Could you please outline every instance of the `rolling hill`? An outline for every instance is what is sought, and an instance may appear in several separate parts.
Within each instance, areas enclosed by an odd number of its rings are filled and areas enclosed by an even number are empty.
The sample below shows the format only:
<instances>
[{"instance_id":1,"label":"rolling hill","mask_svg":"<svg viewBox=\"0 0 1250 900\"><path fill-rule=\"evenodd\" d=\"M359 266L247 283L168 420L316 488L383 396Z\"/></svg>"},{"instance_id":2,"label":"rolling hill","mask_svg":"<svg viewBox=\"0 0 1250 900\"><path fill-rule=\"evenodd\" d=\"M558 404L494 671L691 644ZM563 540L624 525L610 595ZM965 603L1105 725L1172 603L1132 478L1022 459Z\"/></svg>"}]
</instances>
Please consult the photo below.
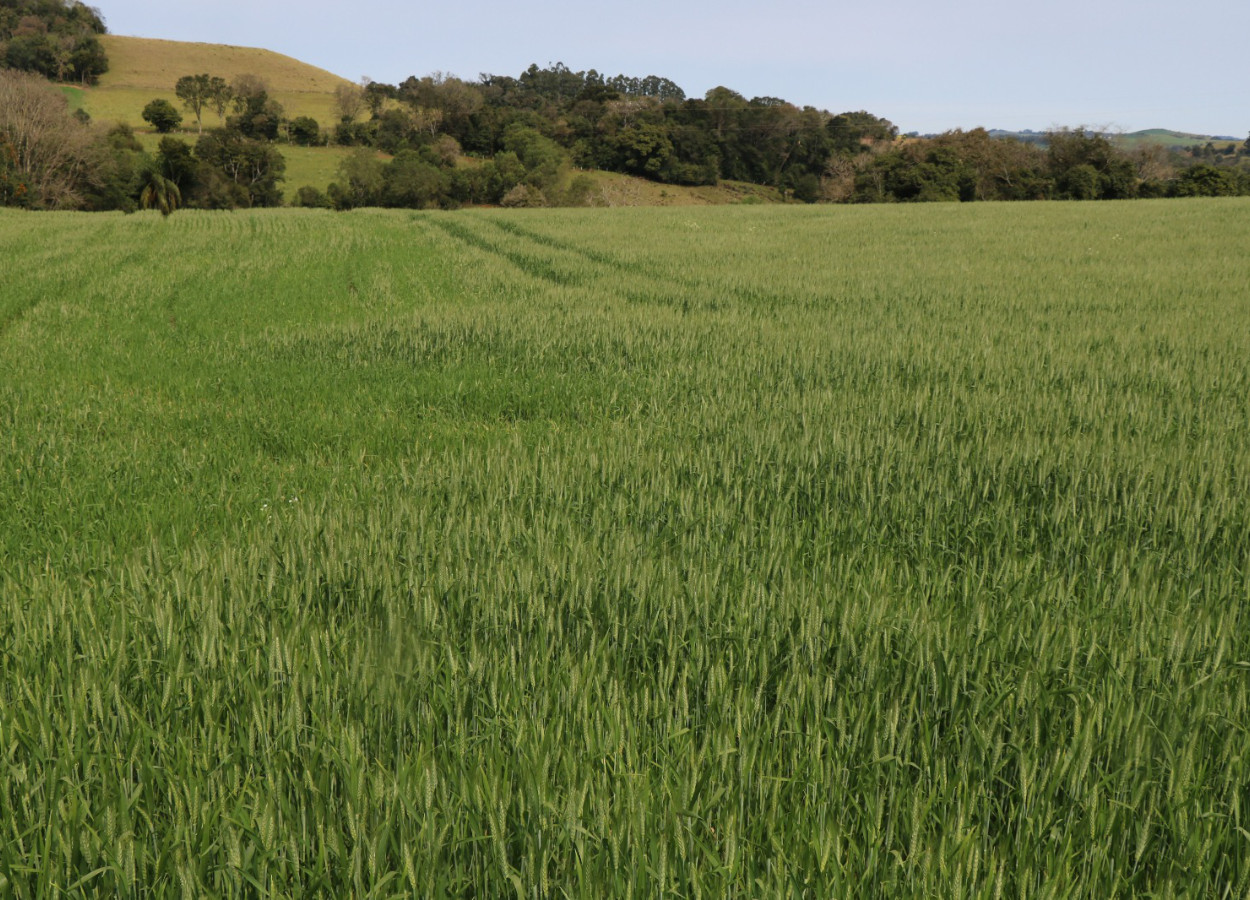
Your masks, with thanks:
<instances>
[{"instance_id":1,"label":"rolling hill","mask_svg":"<svg viewBox=\"0 0 1250 900\"><path fill-rule=\"evenodd\" d=\"M334 123L333 96L335 88L347 80L325 70L268 50L223 45L107 35L100 37L110 60L110 69L95 88L66 88L72 104L90 114L93 119L142 125L141 110L151 100L160 97L179 105L174 92L174 84L183 75L205 73L222 76L228 80L243 74L259 76L269 84L271 96L282 104L288 116L311 116L326 128ZM207 113L205 125L217 125L215 114Z\"/></svg>"},{"instance_id":2,"label":"rolling hill","mask_svg":"<svg viewBox=\"0 0 1250 900\"><path fill-rule=\"evenodd\" d=\"M333 91L348 80L296 59L264 49L112 35L101 36L111 65L96 87L61 86L72 108L85 110L97 123L128 122L148 151L155 152L159 138L142 119L142 108L153 99L164 98L183 109L173 90L182 75L206 73L232 79L240 75L256 75L267 81L270 95L282 105L288 117L311 116L327 131L336 121ZM778 202L781 198L774 188L728 181L717 186L691 187L665 185L618 173L594 172L593 203L605 206L680 206ZM301 186L309 185L323 190L335 179L339 162L352 151L342 147L302 147L284 144L279 147L287 163L284 193L290 203ZM183 137L194 140L196 131L193 117L184 112ZM203 124L207 128L222 124L214 112L205 111Z\"/></svg>"}]
</instances>

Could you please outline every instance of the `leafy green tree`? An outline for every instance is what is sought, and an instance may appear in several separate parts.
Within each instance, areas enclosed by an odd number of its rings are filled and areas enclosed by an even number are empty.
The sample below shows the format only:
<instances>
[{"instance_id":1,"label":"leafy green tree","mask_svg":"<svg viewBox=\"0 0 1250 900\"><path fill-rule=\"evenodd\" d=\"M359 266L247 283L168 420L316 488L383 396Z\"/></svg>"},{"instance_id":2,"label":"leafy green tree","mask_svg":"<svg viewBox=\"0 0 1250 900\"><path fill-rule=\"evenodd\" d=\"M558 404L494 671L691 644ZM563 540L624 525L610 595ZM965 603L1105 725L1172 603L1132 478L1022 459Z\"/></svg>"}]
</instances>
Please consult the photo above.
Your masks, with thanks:
<instances>
[{"instance_id":1,"label":"leafy green tree","mask_svg":"<svg viewBox=\"0 0 1250 900\"><path fill-rule=\"evenodd\" d=\"M1171 192L1171 196L1184 197L1220 197L1235 196L1240 193L1237 175L1231 170L1206 164L1200 164L1191 167L1180 173Z\"/></svg>"},{"instance_id":2,"label":"leafy green tree","mask_svg":"<svg viewBox=\"0 0 1250 900\"><path fill-rule=\"evenodd\" d=\"M338 168L339 179L330 185L328 193L335 208L341 210L361 207L381 205L385 179L385 167L375 151L367 148L359 148L341 161Z\"/></svg>"},{"instance_id":3,"label":"leafy green tree","mask_svg":"<svg viewBox=\"0 0 1250 900\"><path fill-rule=\"evenodd\" d=\"M1044 199L1050 191L1051 183L1046 176L1046 153L1038 146L1013 139L992 137L983 127L965 131L957 129L943 133L929 142L932 146L948 149L959 159L966 170L961 182L960 199L966 201Z\"/></svg>"},{"instance_id":4,"label":"leafy green tree","mask_svg":"<svg viewBox=\"0 0 1250 900\"><path fill-rule=\"evenodd\" d=\"M568 155L558 143L542 134L533 128L521 125L513 125L507 130L504 137L505 148L515 153L526 169L524 182L543 192L557 188L569 167Z\"/></svg>"},{"instance_id":5,"label":"leafy green tree","mask_svg":"<svg viewBox=\"0 0 1250 900\"><path fill-rule=\"evenodd\" d=\"M615 138L613 148L615 152L615 166L626 172L652 178L656 178L665 171L672 157L673 145L664 126L657 124L642 124L620 132Z\"/></svg>"},{"instance_id":6,"label":"leafy green tree","mask_svg":"<svg viewBox=\"0 0 1250 900\"><path fill-rule=\"evenodd\" d=\"M1136 196L1138 184L1136 167L1132 159L1102 135L1079 128L1052 131L1046 134L1048 163L1051 176L1054 180L1057 199L1123 199Z\"/></svg>"},{"instance_id":7,"label":"leafy green tree","mask_svg":"<svg viewBox=\"0 0 1250 900\"><path fill-rule=\"evenodd\" d=\"M292 143L302 146L314 146L320 143L320 133L318 121L308 116L300 116L291 121L289 131Z\"/></svg>"},{"instance_id":8,"label":"leafy green tree","mask_svg":"<svg viewBox=\"0 0 1250 900\"><path fill-rule=\"evenodd\" d=\"M210 195L216 197L212 205L221 205L223 194L220 188L224 186L233 203L249 207L278 206L282 205L282 195L278 182L285 178L285 160L277 149L266 143L252 139L236 131L228 130L206 133L197 140L195 156L211 168L204 180ZM214 174L229 184L214 183Z\"/></svg>"},{"instance_id":9,"label":"leafy green tree","mask_svg":"<svg viewBox=\"0 0 1250 900\"><path fill-rule=\"evenodd\" d=\"M326 193L313 186L305 185L297 189L294 206L306 208L329 209L334 207Z\"/></svg>"},{"instance_id":10,"label":"leafy green tree","mask_svg":"<svg viewBox=\"0 0 1250 900\"><path fill-rule=\"evenodd\" d=\"M197 125L197 133L202 133L202 112L211 105L213 97L213 86L212 77L207 73L197 75L187 75L178 79L175 86L175 94L195 117Z\"/></svg>"},{"instance_id":11,"label":"leafy green tree","mask_svg":"<svg viewBox=\"0 0 1250 900\"><path fill-rule=\"evenodd\" d=\"M448 183L442 170L428 160L424 154L411 150L403 150L383 169L382 203L386 206L421 209L439 206L446 198Z\"/></svg>"},{"instance_id":12,"label":"leafy green tree","mask_svg":"<svg viewBox=\"0 0 1250 900\"><path fill-rule=\"evenodd\" d=\"M852 199L856 202L915 202L958 201L965 192L965 185L972 175L968 167L951 148L923 142L898 147L876 157L855 179L855 189Z\"/></svg>"},{"instance_id":13,"label":"leafy green tree","mask_svg":"<svg viewBox=\"0 0 1250 900\"><path fill-rule=\"evenodd\" d=\"M340 122L335 126L331 140L335 145L342 146L373 147L377 141L380 131L380 123L388 118L391 111L387 111L383 116L382 120L365 122Z\"/></svg>"},{"instance_id":14,"label":"leafy green tree","mask_svg":"<svg viewBox=\"0 0 1250 900\"><path fill-rule=\"evenodd\" d=\"M397 88L393 85L370 81L364 85L365 99L365 104L369 108L371 116L375 117L379 116L387 100L397 98Z\"/></svg>"},{"instance_id":15,"label":"leafy green tree","mask_svg":"<svg viewBox=\"0 0 1250 900\"><path fill-rule=\"evenodd\" d=\"M844 112L829 118L826 129L835 152L851 155L855 155L863 151L866 144L892 142L898 135L898 128L887 119L876 116L864 110Z\"/></svg>"},{"instance_id":16,"label":"leafy green tree","mask_svg":"<svg viewBox=\"0 0 1250 900\"><path fill-rule=\"evenodd\" d=\"M1092 165L1088 163L1081 163L1070 167L1059 173L1056 179L1056 186L1059 198L1077 200L1091 200L1098 199L1100 194L1100 179L1098 170Z\"/></svg>"},{"instance_id":17,"label":"leafy green tree","mask_svg":"<svg viewBox=\"0 0 1250 900\"><path fill-rule=\"evenodd\" d=\"M119 210L131 212L138 208L139 193L152 166L151 160L129 125L122 123L114 126L105 133L103 140L97 141L92 174L84 187L82 208L89 210Z\"/></svg>"},{"instance_id":18,"label":"leafy green tree","mask_svg":"<svg viewBox=\"0 0 1250 900\"><path fill-rule=\"evenodd\" d=\"M190 145L184 141L173 137L165 137L160 140L155 162L156 170L166 178L174 182L179 188L181 193L189 198L198 184L197 170L200 164L196 158Z\"/></svg>"},{"instance_id":19,"label":"leafy green tree","mask_svg":"<svg viewBox=\"0 0 1250 900\"><path fill-rule=\"evenodd\" d=\"M277 138L284 118L284 112L281 104L269 97L266 80L254 75L244 74L236 77L230 88L230 101L235 114L227 119L227 127L251 139L264 140L273 140Z\"/></svg>"},{"instance_id":20,"label":"leafy green tree","mask_svg":"<svg viewBox=\"0 0 1250 900\"><path fill-rule=\"evenodd\" d=\"M159 98L153 100L146 105L142 112L142 118L149 123L161 134L167 134L179 126L183 120L180 112L167 100Z\"/></svg>"},{"instance_id":21,"label":"leafy green tree","mask_svg":"<svg viewBox=\"0 0 1250 900\"><path fill-rule=\"evenodd\" d=\"M232 86L223 78L219 76L210 76L207 95L208 101L218 118L224 122L226 111L232 103L234 98L234 92Z\"/></svg>"}]
</instances>

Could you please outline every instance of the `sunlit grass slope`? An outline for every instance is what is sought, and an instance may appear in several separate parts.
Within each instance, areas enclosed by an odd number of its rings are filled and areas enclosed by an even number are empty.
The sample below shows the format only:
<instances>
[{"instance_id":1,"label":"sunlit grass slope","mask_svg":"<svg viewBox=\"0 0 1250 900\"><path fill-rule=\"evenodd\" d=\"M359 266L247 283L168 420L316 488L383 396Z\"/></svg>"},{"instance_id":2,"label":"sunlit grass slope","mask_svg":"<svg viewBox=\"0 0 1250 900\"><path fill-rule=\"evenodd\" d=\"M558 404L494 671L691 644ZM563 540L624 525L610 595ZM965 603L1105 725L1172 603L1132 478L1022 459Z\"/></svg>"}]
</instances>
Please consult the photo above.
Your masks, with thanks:
<instances>
[{"instance_id":1,"label":"sunlit grass slope","mask_svg":"<svg viewBox=\"0 0 1250 900\"><path fill-rule=\"evenodd\" d=\"M1250 679L1250 202L1173 200L1160 203L334 214L289 211L108 215L0 213L0 843L0 894L13 895L628 897L1245 897L1249 885Z\"/></svg>"},{"instance_id":2,"label":"sunlit grass slope","mask_svg":"<svg viewBox=\"0 0 1250 900\"><path fill-rule=\"evenodd\" d=\"M100 38L109 56L110 68L96 88L76 89L71 102L78 103L95 119L103 121L123 121L137 127L145 126L141 116L144 106L154 98L165 98L182 108L173 90L177 80L184 75L207 73L230 79L245 74L261 76L270 86L270 94L282 104L288 117L309 115L328 128L336 121L333 109L333 92L345 79L324 70L284 55L263 49L107 35ZM214 112L206 111L204 118L206 126L220 124ZM184 125L194 129L194 118L186 112Z\"/></svg>"}]
</instances>

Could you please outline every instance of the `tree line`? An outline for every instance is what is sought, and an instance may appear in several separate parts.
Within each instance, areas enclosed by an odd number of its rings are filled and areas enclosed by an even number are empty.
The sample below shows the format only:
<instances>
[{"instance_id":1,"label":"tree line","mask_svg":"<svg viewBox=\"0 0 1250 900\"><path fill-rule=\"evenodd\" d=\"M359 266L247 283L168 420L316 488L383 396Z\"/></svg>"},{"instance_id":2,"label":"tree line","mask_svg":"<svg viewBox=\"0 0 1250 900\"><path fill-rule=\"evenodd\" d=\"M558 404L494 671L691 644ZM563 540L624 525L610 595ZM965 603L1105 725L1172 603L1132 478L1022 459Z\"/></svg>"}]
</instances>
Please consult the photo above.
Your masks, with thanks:
<instances>
[{"instance_id":1,"label":"tree line","mask_svg":"<svg viewBox=\"0 0 1250 900\"><path fill-rule=\"evenodd\" d=\"M517 77L483 74L475 83L438 73L392 85L372 83L339 88L338 122L327 134L303 134L299 140L371 148L393 154L438 149L427 161L463 154L478 161L478 177L467 186L451 174L440 202L562 203L581 196L565 172L592 168L626 173L669 184L703 185L731 179L773 186L789 199L806 202L894 202L1128 198L1250 194L1250 142L1218 152L1169 151L1155 144L1128 149L1107 136L1085 128L1055 129L1028 141L990 135L985 129L901 137L891 121L863 110L832 113L770 97L748 98L725 86L713 88L702 98L688 98L678 85L662 77L605 76L593 70L578 73L559 63L543 69L534 64ZM384 188L385 165L367 164L362 154L324 196L310 192L302 199L310 204L396 203Z\"/></svg>"},{"instance_id":2,"label":"tree line","mask_svg":"<svg viewBox=\"0 0 1250 900\"><path fill-rule=\"evenodd\" d=\"M1173 152L1153 144L1130 148L1088 129L1059 129L1021 141L974 129L926 137L901 135L891 121L863 110L835 114L769 97L750 98L722 86L691 99L670 79L578 72L558 63L544 68L533 65L516 77L483 74L475 83L440 73L410 78L397 85L344 83L335 91L335 123L328 128L308 116L290 118L257 76L184 75L173 86L178 103L156 98L143 109L143 119L164 136L155 154L145 154L126 125L103 131L69 115L57 90L37 76L0 71L0 204L45 208L134 209L145 205L226 208L282 204L283 144L352 147L327 190L303 186L292 199L297 205L343 209L365 206L452 208L467 204L514 206L584 205L595 201L594 182L583 169L617 171L669 184L706 186L728 179L770 185L791 201L847 203L1064 199L1250 195L1250 142L1216 152L1212 146ZM41 128L57 137L42 143L21 132L33 127L15 111L33 103L44 106ZM196 126L193 142L171 134L187 120Z\"/></svg>"}]
</instances>

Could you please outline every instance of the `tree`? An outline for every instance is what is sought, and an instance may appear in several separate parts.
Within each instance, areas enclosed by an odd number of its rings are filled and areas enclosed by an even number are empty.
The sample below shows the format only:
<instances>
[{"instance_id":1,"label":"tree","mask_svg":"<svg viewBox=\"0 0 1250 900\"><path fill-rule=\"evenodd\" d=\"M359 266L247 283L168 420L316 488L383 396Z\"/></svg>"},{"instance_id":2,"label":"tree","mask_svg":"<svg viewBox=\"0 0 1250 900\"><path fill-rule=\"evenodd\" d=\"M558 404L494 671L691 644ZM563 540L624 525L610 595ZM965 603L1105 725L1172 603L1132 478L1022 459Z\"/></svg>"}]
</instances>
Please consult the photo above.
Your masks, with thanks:
<instances>
[{"instance_id":1,"label":"tree","mask_svg":"<svg viewBox=\"0 0 1250 900\"><path fill-rule=\"evenodd\" d=\"M616 158L616 166L626 172L656 179L666 167L673 153L673 145L663 125L643 124L620 132L615 137L614 146Z\"/></svg>"},{"instance_id":2,"label":"tree","mask_svg":"<svg viewBox=\"0 0 1250 900\"><path fill-rule=\"evenodd\" d=\"M102 138L94 140L92 165L82 192L82 208L93 211L116 210L131 212L137 209L140 190L151 168L151 161L129 125L120 122L108 130Z\"/></svg>"},{"instance_id":3,"label":"tree","mask_svg":"<svg viewBox=\"0 0 1250 900\"><path fill-rule=\"evenodd\" d=\"M1046 133L1049 168L1054 179L1058 199L1122 199L1136 196L1138 188L1137 170L1132 160L1102 135L1081 128L1071 129L1066 128Z\"/></svg>"},{"instance_id":4,"label":"tree","mask_svg":"<svg viewBox=\"0 0 1250 900\"><path fill-rule=\"evenodd\" d=\"M140 204L144 210L158 209L164 217L168 216L180 206L182 201L181 192L178 185L154 170L149 173L148 179L140 193Z\"/></svg>"},{"instance_id":5,"label":"tree","mask_svg":"<svg viewBox=\"0 0 1250 900\"><path fill-rule=\"evenodd\" d=\"M397 88L393 85L376 82L370 80L364 85L365 101L373 117L379 116L387 99L395 99L397 95Z\"/></svg>"},{"instance_id":6,"label":"tree","mask_svg":"<svg viewBox=\"0 0 1250 900\"><path fill-rule=\"evenodd\" d=\"M225 79L219 76L212 76L209 81L208 94L208 101L220 120L224 121L226 109L230 106L234 98L233 89Z\"/></svg>"},{"instance_id":7,"label":"tree","mask_svg":"<svg viewBox=\"0 0 1250 900\"><path fill-rule=\"evenodd\" d=\"M897 137L898 131L897 127L887 119L876 116L864 110L845 112L832 117L826 126L835 151L846 154L855 155L863 151L864 145L876 142L891 142Z\"/></svg>"},{"instance_id":8,"label":"tree","mask_svg":"<svg viewBox=\"0 0 1250 900\"><path fill-rule=\"evenodd\" d=\"M68 114L65 96L40 76L20 72L0 70L0 203L38 208L73 208L79 204L96 158L91 131Z\"/></svg>"},{"instance_id":9,"label":"tree","mask_svg":"<svg viewBox=\"0 0 1250 900\"><path fill-rule=\"evenodd\" d=\"M1045 152L1035 145L1009 138L992 137L983 127L965 131L957 129L943 133L930 141L933 146L945 148L953 152L967 169L961 184L960 199L965 201L984 200L1028 200L1045 198L1051 182L1044 176L1046 161Z\"/></svg>"},{"instance_id":10,"label":"tree","mask_svg":"<svg viewBox=\"0 0 1250 900\"><path fill-rule=\"evenodd\" d=\"M239 75L231 86L232 102L236 115L227 119L227 126L249 138L275 140L284 115L281 105L268 97L266 81L255 75Z\"/></svg>"},{"instance_id":11,"label":"tree","mask_svg":"<svg viewBox=\"0 0 1250 900\"><path fill-rule=\"evenodd\" d=\"M341 182L332 183L327 191L333 204L339 210L358 207L379 205L385 182L385 168L375 152L366 148L359 148L339 163L338 172Z\"/></svg>"},{"instance_id":12,"label":"tree","mask_svg":"<svg viewBox=\"0 0 1250 900\"><path fill-rule=\"evenodd\" d=\"M270 145L247 137L236 131L209 132L200 137L195 148L195 156L226 179L236 189L229 192L240 205L253 207L282 205L282 194L277 182L284 180L285 160L279 152ZM214 200L213 205L224 205Z\"/></svg>"},{"instance_id":13,"label":"tree","mask_svg":"<svg viewBox=\"0 0 1250 900\"><path fill-rule=\"evenodd\" d=\"M169 100L159 98L153 100L146 105L142 112L142 118L149 123L161 134L167 134L179 126L182 120L182 116Z\"/></svg>"},{"instance_id":14,"label":"tree","mask_svg":"<svg viewBox=\"0 0 1250 900\"><path fill-rule=\"evenodd\" d=\"M1187 197L1206 197L1235 196L1240 192L1236 175L1227 168L1219 168L1206 164L1200 164L1188 168L1180 174L1172 191L1172 196Z\"/></svg>"},{"instance_id":15,"label":"tree","mask_svg":"<svg viewBox=\"0 0 1250 900\"><path fill-rule=\"evenodd\" d=\"M384 169L383 176L382 201L386 206L412 208L426 208L438 206L443 199L447 186L447 181L439 167L430 163L419 151L403 150Z\"/></svg>"},{"instance_id":16,"label":"tree","mask_svg":"<svg viewBox=\"0 0 1250 900\"><path fill-rule=\"evenodd\" d=\"M207 74L182 76L175 85L175 94L182 101L184 106L195 116L197 124L197 133L202 133L202 111L211 104L213 91L212 77Z\"/></svg>"},{"instance_id":17,"label":"tree","mask_svg":"<svg viewBox=\"0 0 1250 900\"><path fill-rule=\"evenodd\" d=\"M344 82L336 86L334 93L334 108L341 122L351 122L355 120L364 106L366 98L366 92L364 87Z\"/></svg>"},{"instance_id":18,"label":"tree","mask_svg":"<svg viewBox=\"0 0 1250 900\"><path fill-rule=\"evenodd\" d=\"M313 118L306 116L298 116L290 124L290 136L293 143L302 146L313 146L320 143L319 123Z\"/></svg>"},{"instance_id":19,"label":"tree","mask_svg":"<svg viewBox=\"0 0 1250 900\"><path fill-rule=\"evenodd\" d=\"M191 146L184 141L173 137L165 137L160 140L156 160L156 170L163 176L176 184L182 193L189 194L198 184L197 170L199 163L195 157Z\"/></svg>"}]
</instances>

